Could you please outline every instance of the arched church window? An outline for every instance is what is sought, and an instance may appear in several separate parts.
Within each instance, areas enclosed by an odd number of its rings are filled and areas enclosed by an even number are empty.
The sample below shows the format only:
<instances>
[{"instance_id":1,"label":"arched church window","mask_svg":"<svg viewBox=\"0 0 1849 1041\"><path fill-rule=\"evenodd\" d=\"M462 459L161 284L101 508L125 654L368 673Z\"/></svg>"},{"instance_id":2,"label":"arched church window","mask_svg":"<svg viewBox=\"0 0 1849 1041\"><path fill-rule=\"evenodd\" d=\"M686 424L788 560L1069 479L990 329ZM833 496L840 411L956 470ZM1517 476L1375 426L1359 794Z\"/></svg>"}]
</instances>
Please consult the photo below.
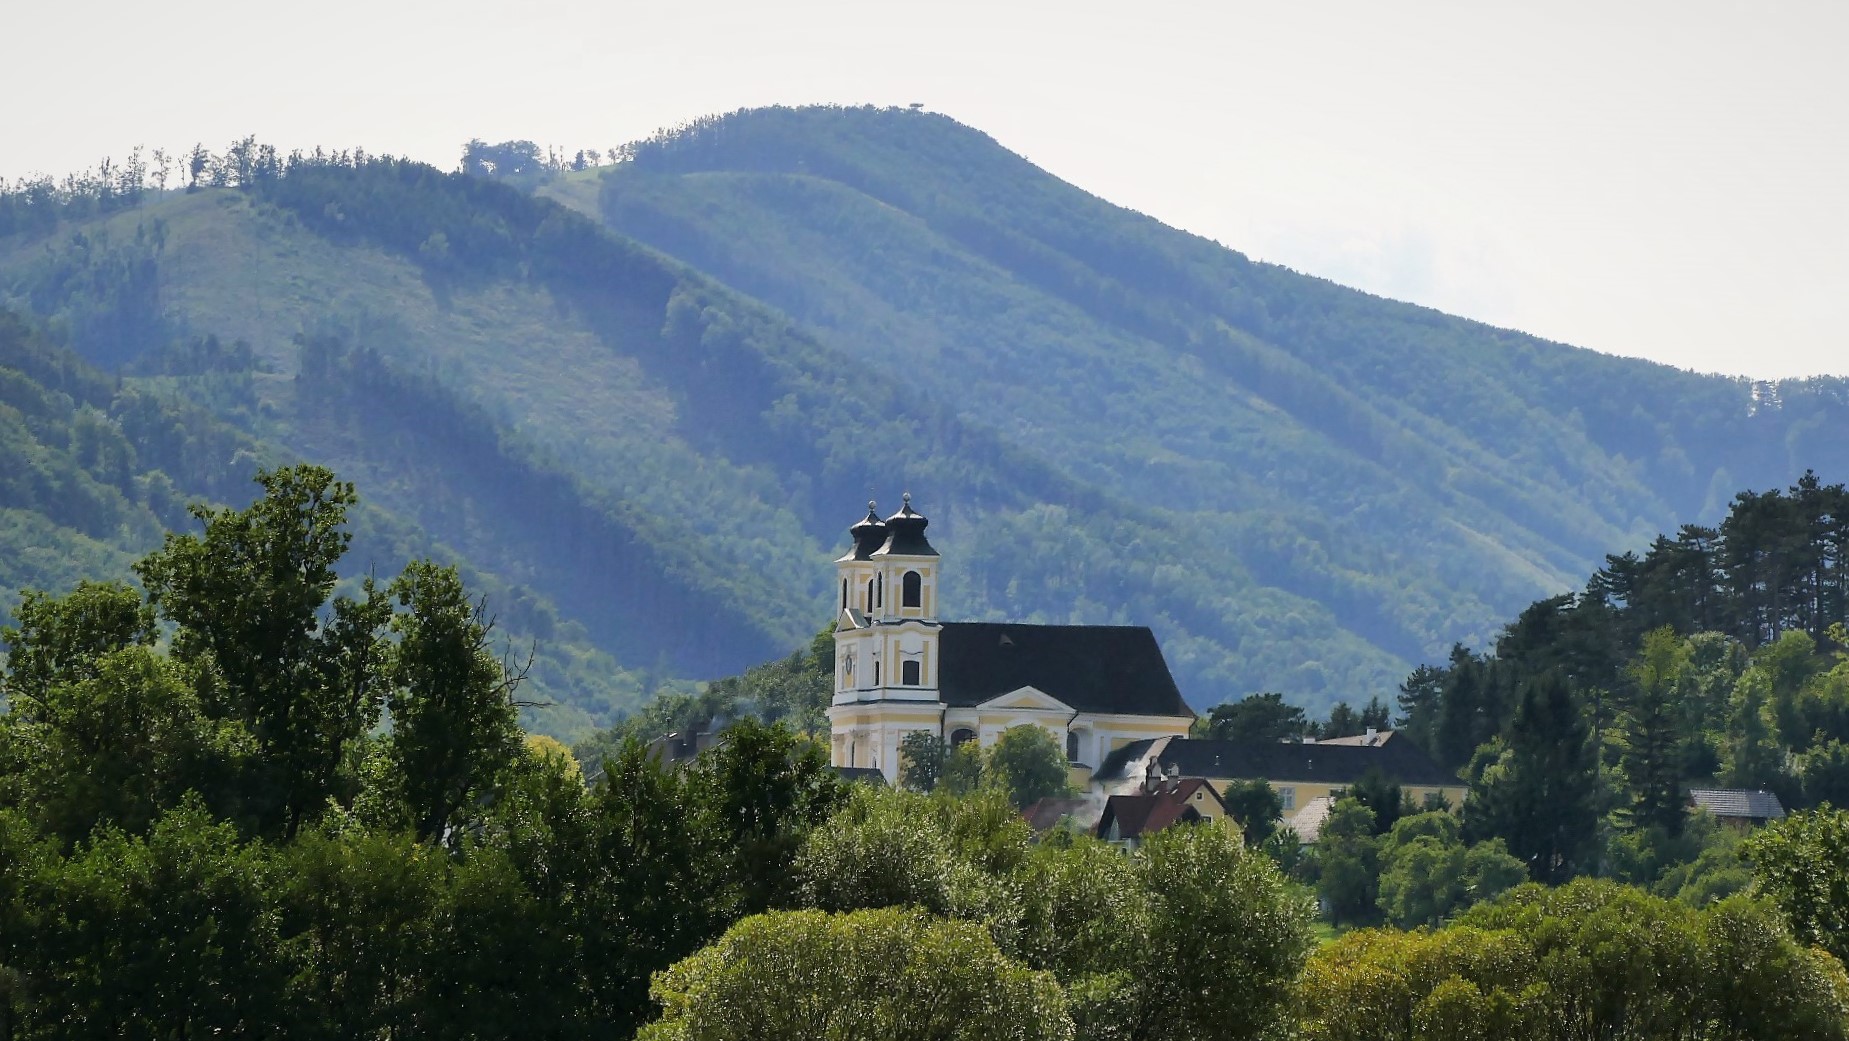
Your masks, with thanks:
<instances>
[{"instance_id":1,"label":"arched church window","mask_svg":"<svg viewBox=\"0 0 1849 1041\"><path fill-rule=\"evenodd\" d=\"M906 660L901 663L902 675L901 681L903 685L912 686L921 685L921 662L914 660Z\"/></svg>"},{"instance_id":2,"label":"arched church window","mask_svg":"<svg viewBox=\"0 0 1849 1041\"><path fill-rule=\"evenodd\" d=\"M922 597L922 577L917 571L907 571L903 577L902 582L902 606L910 608L921 607Z\"/></svg>"},{"instance_id":3,"label":"arched church window","mask_svg":"<svg viewBox=\"0 0 1849 1041\"><path fill-rule=\"evenodd\" d=\"M863 609L866 613L871 614L874 608L874 580L870 577L867 581L867 585Z\"/></svg>"},{"instance_id":4,"label":"arched church window","mask_svg":"<svg viewBox=\"0 0 1849 1041\"><path fill-rule=\"evenodd\" d=\"M876 577L875 604L875 608L883 608L883 572Z\"/></svg>"},{"instance_id":5,"label":"arched church window","mask_svg":"<svg viewBox=\"0 0 1849 1041\"><path fill-rule=\"evenodd\" d=\"M1076 731L1069 731L1067 737L1067 757L1070 762L1080 762L1080 734Z\"/></svg>"},{"instance_id":6,"label":"arched church window","mask_svg":"<svg viewBox=\"0 0 1849 1041\"><path fill-rule=\"evenodd\" d=\"M952 732L950 744L954 748L975 739L976 735L973 730L966 728L958 728Z\"/></svg>"},{"instance_id":7,"label":"arched church window","mask_svg":"<svg viewBox=\"0 0 1849 1041\"><path fill-rule=\"evenodd\" d=\"M841 609L846 610L848 606L848 585L847 581L844 577L841 581Z\"/></svg>"}]
</instances>

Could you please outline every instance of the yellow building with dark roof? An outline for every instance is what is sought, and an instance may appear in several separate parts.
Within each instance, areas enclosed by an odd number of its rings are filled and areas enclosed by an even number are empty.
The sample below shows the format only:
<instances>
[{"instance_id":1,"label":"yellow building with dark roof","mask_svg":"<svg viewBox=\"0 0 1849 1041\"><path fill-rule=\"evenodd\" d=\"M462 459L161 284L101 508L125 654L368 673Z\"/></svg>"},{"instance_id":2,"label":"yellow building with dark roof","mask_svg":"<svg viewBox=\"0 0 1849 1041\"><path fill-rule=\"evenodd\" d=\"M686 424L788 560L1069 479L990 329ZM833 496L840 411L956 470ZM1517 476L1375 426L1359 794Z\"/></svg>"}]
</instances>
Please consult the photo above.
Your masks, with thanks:
<instances>
[{"instance_id":1,"label":"yellow building with dark roof","mask_svg":"<svg viewBox=\"0 0 1849 1041\"><path fill-rule=\"evenodd\" d=\"M1159 738L1124 746L1106 760L1095 776L1104 791L1129 790L1154 767L1166 775L1209 780L1222 792L1233 782L1263 780L1278 794L1286 821L1318 800L1331 800L1375 773L1420 803L1430 796L1442 796L1453 811L1461 807L1469 789L1460 778L1441 769L1411 741L1389 730L1369 735L1318 742L1273 742L1251 743L1181 737Z\"/></svg>"}]
</instances>

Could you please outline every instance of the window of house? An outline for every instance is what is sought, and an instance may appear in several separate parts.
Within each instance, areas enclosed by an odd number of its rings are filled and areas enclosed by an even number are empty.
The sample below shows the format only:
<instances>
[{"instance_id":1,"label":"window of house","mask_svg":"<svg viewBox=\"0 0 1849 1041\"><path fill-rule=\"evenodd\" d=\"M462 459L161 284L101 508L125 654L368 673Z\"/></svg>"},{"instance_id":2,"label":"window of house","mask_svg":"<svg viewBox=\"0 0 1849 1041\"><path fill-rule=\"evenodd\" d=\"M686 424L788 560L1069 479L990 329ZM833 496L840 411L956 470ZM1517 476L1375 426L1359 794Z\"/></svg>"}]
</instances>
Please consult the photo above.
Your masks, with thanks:
<instances>
[{"instance_id":1,"label":"window of house","mask_svg":"<svg viewBox=\"0 0 1849 1041\"><path fill-rule=\"evenodd\" d=\"M1076 731L1069 731L1067 737L1067 755L1069 762L1080 762L1080 734Z\"/></svg>"},{"instance_id":2,"label":"window of house","mask_svg":"<svg viewBox=\"0 0 1849 1041\"><path fill-rule=\"evenodd\" d=\"M902 606L912 608L922 607L922 577L917 571L907 571L902 579Z\"/></svg>"},{"instance_id":3,"label":"window of house","mask_svg":"<svg viewBox=\"0 0 1849 1041\"><path fill-rule=\"evenodd\" d=\"M903 685L916 686L921 683L921 662L914 660L906 660L901 663L902 675L901 681Z\"/></svg>"},{"instance_id":4,"label":"window of house","mask_svg":"<svg viewBox=\"0 0 1849 1041\"><path fill-rule=\"evenodd\" d=\"M951 739L951 746L954 748L974 739L976 736L975 732L967 728L960 728L952 732Z\"/></svg>"},{"instance_id":5,"label":"window of house","mask_svg":"<svg viewBox=\"0 0 1849 1041\"><path fill-rule=\"evenodd\" d=\"M1277 791L1283 811L1287 813L1294 811L1295 807L1295 787L1279 787Z\"/></svg>"}]
</instances>

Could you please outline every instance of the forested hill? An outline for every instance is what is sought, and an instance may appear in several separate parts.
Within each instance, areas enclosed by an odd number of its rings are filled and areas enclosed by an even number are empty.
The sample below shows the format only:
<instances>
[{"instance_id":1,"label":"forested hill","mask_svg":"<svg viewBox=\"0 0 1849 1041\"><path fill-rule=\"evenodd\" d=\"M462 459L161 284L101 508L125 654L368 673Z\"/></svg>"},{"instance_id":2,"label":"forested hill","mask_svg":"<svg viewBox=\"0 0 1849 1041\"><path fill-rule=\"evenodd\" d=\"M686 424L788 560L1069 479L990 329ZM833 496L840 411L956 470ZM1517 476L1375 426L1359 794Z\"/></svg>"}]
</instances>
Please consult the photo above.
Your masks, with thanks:
<instances>
[{"instance_id":1,"label":"forested hill","mask_svg":"<svg viewBox=\"0 0 1849 1041\"><path fill-rule=\"evenodd\" d=\"M1096 483L1189 514L1207 540L1232 547L1260 581L1336 605L1338 616L1377 645L1406 655L1436 632L1475 629L1482 602L1503 602L1513 588L1569 584L1605 551L1685 521L1714 520L1740 486L1783 486L1810 466L1831 477L1849 467L1841 380L1760 383L1706 376L1566 347L1363 294L1262 263L1085 194L949 118L901 110L771 109L718 118L638 146L633 161L601 174L600 214L611 225L775 304L871 366L898 366L936 391L952 389L966 416L987 421Z\"/></svg>"},{"instance_id":2,"label":"forested hill","mask_svg":"<svg viewBox=\"0 0 1849 1041\"><path fill-rule=\"evenodd\" d=\"M1849 472L1840 381L1750 384L1597 355L1391 303L1260 263L1083 194L947 118L912 112L820 109L746 112L637 145L603 171L529 170L505 182L354 153L281 156L250 141L188 158L180 190L154 191L137 164L0 192L0 299L125 388L194 410L254 446L244 463L309 458L353 480L396 546L465 561L526 637L561 656L534 687L578 713L560 731L609 721L666 678L722 676L802 646L828 616L828 562L869 490L888 504L909 486L946 558L945 613L958 617L1154 625L1185 692L1199 705L1266 688L1315 707L1384 691L1458 640L1482 642L1523 603L1570 588L1607 551L1721 512L1738 487L1783 487L1809 466L1831 481ZM59 583L111 564L36 564L18 553L10 581ZM145 519L99 539L121 555L153 528ZM251 489L235 482L175 492L240 503ZM119 408L99 401L91 418L127 432Z\"/></svg>"},{"instance_id":3,"label":"forested hill","mask_svg":"<svg viewBox=\"0 0 1849 1041\"><path fill-rule=\"evenodd\" d=\"M252 436L197 402L215 402L226 417L248 419L257 399L251 357L211 339L176 345L160 354L159 375L119 377L95 368L6 310L0 310L0 498L0 618L8 617L26 588L63 592L83 580L128 581L133 559L160 544L163 531L196 528L188 513L189 503L243 503L261 491L253 481L259 467L273 467L297 454ZM497 647L526 665L540 695L526 710L529 727L574 735L638 702L648 681L602 652L581 626L563 619L547 597L506 577L514 570L477 568L410 518L373 503L364 503L347 518L354 538L348 593L361 575L394 573L416 556L461 564L471 588L491 600ZM326 382L314 390L290 381L280 401L302 400L321 414L315 425L347 424L360 436L403 441L402 414L417 407L402 385L365 354L340 357L349 379L337 382L314 370L335 362L311 362L310 374ZM468 435L452 427L419 435L427 439L448 433L466 443ZM441 412L427 406L420 414L427 422ZM218 371L198 373L206 360Z\"/></svg>"}]
</instances>

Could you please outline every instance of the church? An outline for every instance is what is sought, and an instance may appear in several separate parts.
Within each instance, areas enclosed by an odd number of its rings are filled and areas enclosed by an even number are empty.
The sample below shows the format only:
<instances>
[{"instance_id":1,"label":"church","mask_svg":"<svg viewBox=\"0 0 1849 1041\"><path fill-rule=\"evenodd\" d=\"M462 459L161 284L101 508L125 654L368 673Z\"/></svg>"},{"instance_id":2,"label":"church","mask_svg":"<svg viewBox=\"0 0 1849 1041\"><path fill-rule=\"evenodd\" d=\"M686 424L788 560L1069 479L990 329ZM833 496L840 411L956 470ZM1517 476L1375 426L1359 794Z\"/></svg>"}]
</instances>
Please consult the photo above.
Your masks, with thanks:
<instances>
[{"instance_id":1,"label":"church","mask_svg":"<svg viewBox=\"0 0 1849 1041\"><path fill-rule=\"evenodd\" d=\"M944 622L938 618L939 555L926 538L927 518L913 509L908 492L899 511L882 520L870 501L867 516L849 529L852 547L835 562L839 590L834 689L830 711L832 763L839 768L878 769L890 783L898 780L901 739L922 730L954 746L973 740L987 748L1008 728L1029 724L1045 728L1065 747L1076 785L1083 787L1110 753L1132 743L1185 735L1195 716L1178 690L1152 632L1145 627L1038 625L984 622Z\"/></svg>"}]
</instances>

